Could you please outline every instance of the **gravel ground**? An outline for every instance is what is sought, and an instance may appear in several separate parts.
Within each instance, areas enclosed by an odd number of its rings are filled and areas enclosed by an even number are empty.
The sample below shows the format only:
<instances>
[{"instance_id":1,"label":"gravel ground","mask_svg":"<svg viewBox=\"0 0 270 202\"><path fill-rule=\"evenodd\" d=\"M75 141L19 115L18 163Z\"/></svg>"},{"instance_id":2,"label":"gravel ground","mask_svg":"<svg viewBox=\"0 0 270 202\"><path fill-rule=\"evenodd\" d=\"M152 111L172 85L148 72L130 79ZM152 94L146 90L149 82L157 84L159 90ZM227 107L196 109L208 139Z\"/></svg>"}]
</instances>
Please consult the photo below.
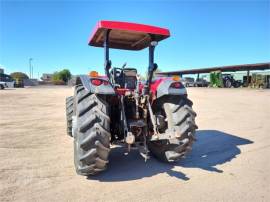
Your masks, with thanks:
<instances>
[{"instance_id":1,"label":"gravel ground","mask_svg":"<svg viewBox=\"0 0 270 202\"><path fill-rule=\"evenodd\" d=\"M65 116L65 97L72 94L72 89L67 87L37 87L21 89L0 90L0 201L270 201L270 162L270 90L188 88L189 94L194 103L194 108L198 115L197 122L199 128L197 132L197 141L194 146L193 150L187 158L176 164L163 164L152 158L145 163L136 150L125 156L122 148L115 148L111 150L109 169L98 176L87 178L75 174L73 163L73 140L66 135Z\"/></svg>"}]
</instances>

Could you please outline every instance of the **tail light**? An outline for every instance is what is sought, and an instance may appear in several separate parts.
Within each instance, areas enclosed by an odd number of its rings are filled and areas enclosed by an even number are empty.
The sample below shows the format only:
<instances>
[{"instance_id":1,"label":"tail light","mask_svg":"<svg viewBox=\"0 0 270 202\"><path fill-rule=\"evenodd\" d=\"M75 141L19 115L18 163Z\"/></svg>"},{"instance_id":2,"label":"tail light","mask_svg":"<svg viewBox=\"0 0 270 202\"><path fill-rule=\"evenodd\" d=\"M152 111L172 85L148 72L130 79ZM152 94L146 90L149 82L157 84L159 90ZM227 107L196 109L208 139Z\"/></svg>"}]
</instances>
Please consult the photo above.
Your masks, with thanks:
<instances>
[{"instance_id":1,"label":"tail light","mask_svg":"<svg viewBox=\"0 0 270 202\"><path fill-rule=\"evenodd\" d=\"M96 86L99 86L103 84L104 85L109 85L109 81L98 79L91 79L91 83Z\"/></svg>"},{"instance_id":2,"label":"tail light","mask_svg":"<svg viewBox=\"0 0 270 202\"><path fill-rule=\"evenodd\" d=\"M100 86L103 82L102 80L97 79L93 79L92 78L91 83L96 86Z\"/></svg>"},{"instance_id":3,"label":"tail light","mask_svg":"<svg viewBox=\"0 0 270 202\"><path fill-rule=\"evenodd\" d=\"M181 82L175 82L171 84L170 87L173 88L179 89L184 87L183 86Z\"/></svg>"}]
</instances>

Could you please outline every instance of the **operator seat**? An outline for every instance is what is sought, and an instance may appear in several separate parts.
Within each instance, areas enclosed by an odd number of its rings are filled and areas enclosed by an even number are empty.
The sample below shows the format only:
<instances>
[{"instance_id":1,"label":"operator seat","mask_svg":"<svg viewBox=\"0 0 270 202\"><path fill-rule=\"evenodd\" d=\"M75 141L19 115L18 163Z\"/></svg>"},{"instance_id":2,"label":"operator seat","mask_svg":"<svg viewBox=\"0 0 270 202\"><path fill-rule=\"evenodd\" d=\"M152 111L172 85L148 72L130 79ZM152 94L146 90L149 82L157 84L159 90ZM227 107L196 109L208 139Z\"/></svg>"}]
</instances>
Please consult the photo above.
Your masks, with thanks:
<instances>
[{"instance_id":1,"label":"operator seat","mask_svg":"<svg viewBox=\"0 0 270 202\"><path fill-rule=\"evenodd\" d=\"M124 68L123 71L123 75L124 85L123 87L128 89L132 89L132 90L136 88L137 82L137 70L134 68Z\"/></svg>"},{"instance_id":2,"label":"operator seat","mask_svg":"<svg viewBox=\"0 0 270 202\"><path fill-rule=\"evenodd\" d=\"M137 71L135 68L118 68L114 67L110 72L112 80L111 82L115 84L115 87L125 88L129 89L133 89L132 90L136 88L137 78L136 79Z\"/></svg>"},{"instance_id":3,"label":"operator seat","mask_svg":"<svg viewBox=\"0 0 270 202\"><path fill-rule=\"evenodd\" d=\"M122 87L123 85L123 76L122 69L120 68L115 67L111 70L110 74L111 74L112 81L110 81L114 84L116 84L116 86Z\"/></svg>"}]
</instances>

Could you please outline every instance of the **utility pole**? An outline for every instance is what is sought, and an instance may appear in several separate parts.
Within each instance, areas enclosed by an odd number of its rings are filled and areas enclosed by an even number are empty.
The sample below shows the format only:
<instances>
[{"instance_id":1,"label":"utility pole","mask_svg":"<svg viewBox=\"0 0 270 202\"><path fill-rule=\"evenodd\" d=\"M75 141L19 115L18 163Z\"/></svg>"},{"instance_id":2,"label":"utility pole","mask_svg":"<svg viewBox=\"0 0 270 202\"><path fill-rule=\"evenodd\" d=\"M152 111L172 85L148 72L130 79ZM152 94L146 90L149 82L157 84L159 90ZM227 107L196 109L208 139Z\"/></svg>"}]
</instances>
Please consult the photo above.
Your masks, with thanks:
<instances>
[{"instance_id":1,"label":"utility pole","mask_svg":"<svg viewBox=\"0 0 270 202\"><path fill-rule=\"evenodd\" d=\"M33 78L33 64L31 62L32 72L32 80Z\"/></svg>"},{"instance_id":2,"label":"utility pole","mask_svg":"<svg viewBox=\"0 0 270 202\"><path fill-rule=\"evenodd\" d=\"M32 62L33 58L29 58L29 74L30 72L29 76L31 80L32 77Z\"/></svg>"}]
</instances>

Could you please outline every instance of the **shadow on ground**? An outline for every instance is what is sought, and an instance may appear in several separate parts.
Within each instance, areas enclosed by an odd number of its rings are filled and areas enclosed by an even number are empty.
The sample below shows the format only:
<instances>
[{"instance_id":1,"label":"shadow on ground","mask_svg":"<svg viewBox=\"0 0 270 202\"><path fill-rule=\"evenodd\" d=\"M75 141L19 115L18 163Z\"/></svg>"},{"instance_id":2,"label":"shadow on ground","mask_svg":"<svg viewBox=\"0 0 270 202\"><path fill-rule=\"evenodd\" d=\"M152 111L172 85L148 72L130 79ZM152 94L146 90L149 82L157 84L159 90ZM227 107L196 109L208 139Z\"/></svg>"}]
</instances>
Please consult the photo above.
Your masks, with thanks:
<instances>
[{"instance_id":1,"label":"shadow on ground","mask_svg":"<svg viewBox=\"0 0 270 202\"><path fill-rule=\"evenodd\" d=\"M254 143L252 141L216 130L198 130L196 133L197 142L195 142L192 152L184 159L177 163L169 164L160 162L153 157L145 163L143 158L142 158L137 150L131 151L128 155L124 155L124 148L118 147L111 150L109 167L106 171L96 176L88 177L92 180L107 181L125 181L134 180L146 177L150 177L157 174L166 172L169 175L184 180L190 180L185 174L178 171L174 171L173 168L178 166L188 168L201 168L201 169L213 172L222 172L222 170L217 169L215 166L219 164L223 164L230 161L242 152L237 146Z\"/></svg>"}]
</instances>

